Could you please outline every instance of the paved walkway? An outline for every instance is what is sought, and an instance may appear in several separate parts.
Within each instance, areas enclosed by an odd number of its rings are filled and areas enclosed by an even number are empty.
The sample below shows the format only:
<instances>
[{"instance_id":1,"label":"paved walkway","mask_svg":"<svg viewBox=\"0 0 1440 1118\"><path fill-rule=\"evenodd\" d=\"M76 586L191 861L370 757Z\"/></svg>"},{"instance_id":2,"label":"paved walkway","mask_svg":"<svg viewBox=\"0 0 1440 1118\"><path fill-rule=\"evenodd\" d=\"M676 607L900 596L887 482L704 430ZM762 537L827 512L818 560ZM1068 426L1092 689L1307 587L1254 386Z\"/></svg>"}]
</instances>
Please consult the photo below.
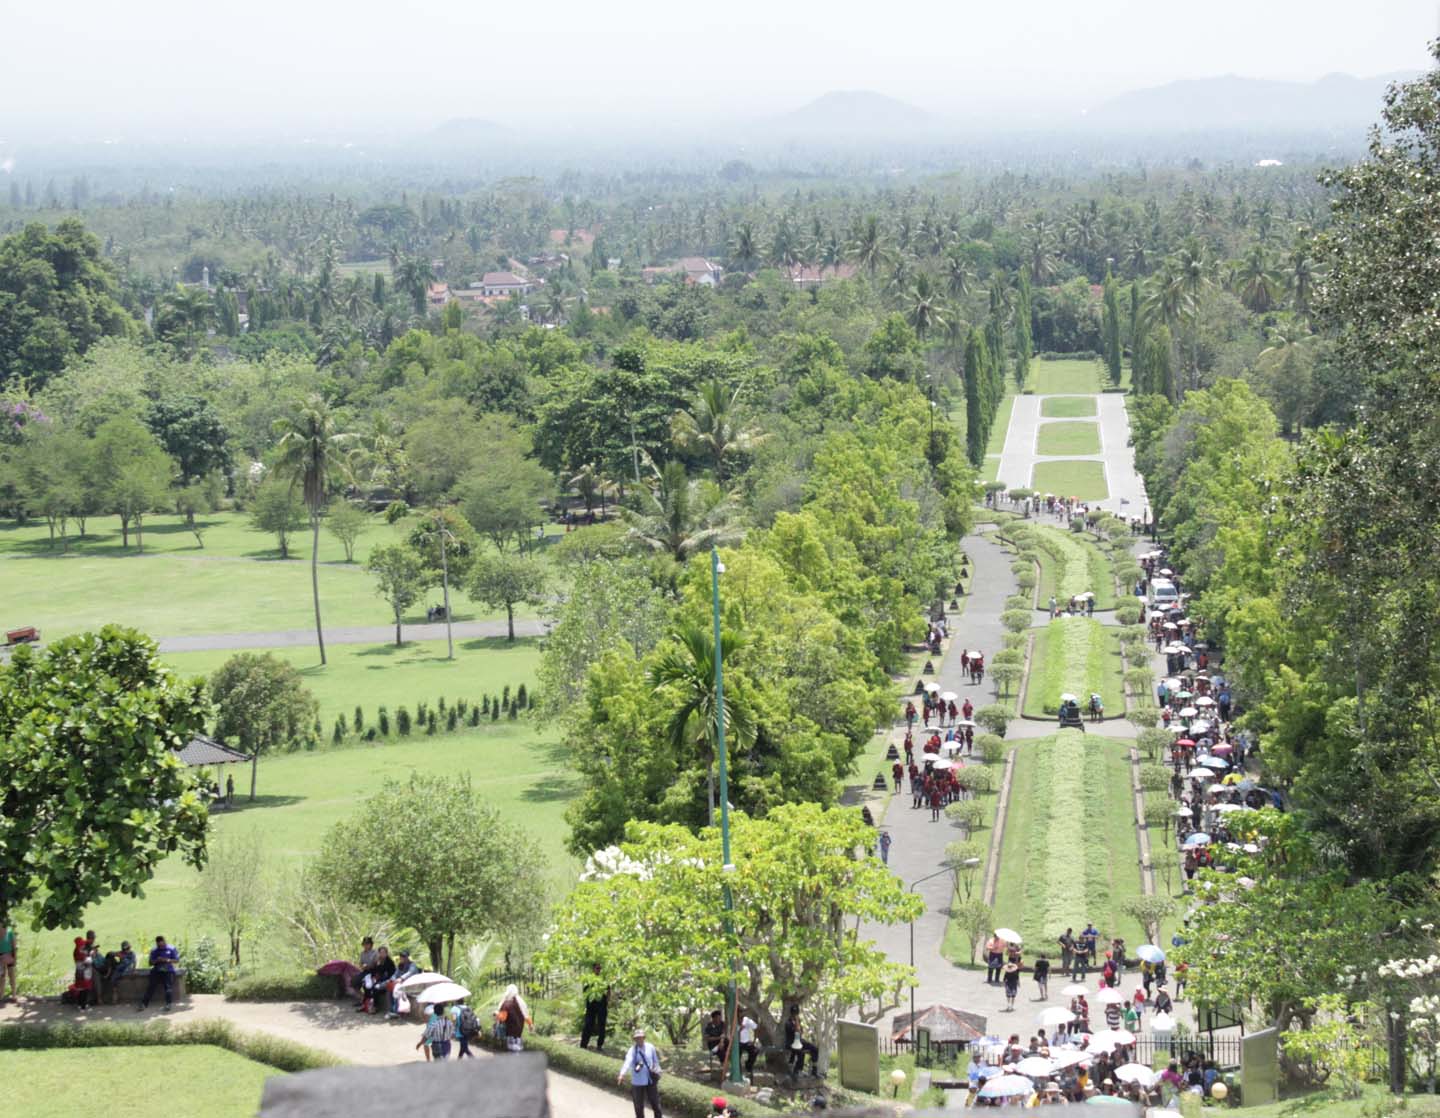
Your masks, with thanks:
<instances>
[{"instance_id":1,"label":"paved walkway","mask_svg":"<svg viewBox=\"0 0 1440 1118\"><path fill-rule=\"evenodd\" d=\"M1041 416L1042 402L1047 396L1021 395L1015 398L997 475L1010 488L1030 487L1035 463L1042 461L1076 460L1101 462L1104 467L1109 496L1096 504L1119 515L1136 518L1144 515L1148 502L1143 482L1134 467L1133 452L1129 445L1130 428L1123 395L1118 393L1099 393L1089 396L1096 404L1096 419L1102 447L1100 454L1051 456L1037 455L1035 448L1039 428L1046 420Z\"/></svg>"},{"instance_id":2,"label":"paved walkway","mask_svg":"<svg viewBox=\"0 0 1440 1118\"><path fill-rule=\"evenodd\" d=\"M160 651L172 653L221 650L310 646L315 644L315 630L311 628L264 632L236 633L162 637L158 642ZM395 634L394 625L325 629L326 645L393 643ZM458 622L453 623L453 635L456 640L504 637L508 636L507 623L502 619ZM445 623L406 624L401 630L405 642L443 640L447 637ZM544 636L549 623L538 619L517 619L515 625L516 637Z\"/></svg>"},{"instance_id":3,"label":"paved walkway","mask_svg":"<svg viewBox=\"0 0 1440 1118\"><path fill-rule=\"evenodd\" d=\"M220 995L193 995L168 1015L155 1009L139 1015L132 1005L95 1008L82 1014L51 999L32 999L0 1006L0 1024L32 1023L43 1024L107 1021L131 1023L161 1020L176 1023L223 1019L246 1031L260 1031L333 1053L349 1063L367 1066L385 1066L423 1060L415 1048L420 1026L357 1015L348 1002L310 1002L264 1003L228 1002ZM549 1101L553 1118L628 1118L634 1111L629 1101L580 1080L550 1071L548 1077ZM478 1058L492 1058L487 1052L477 1051Z\"/></svg>"}]
</instances>

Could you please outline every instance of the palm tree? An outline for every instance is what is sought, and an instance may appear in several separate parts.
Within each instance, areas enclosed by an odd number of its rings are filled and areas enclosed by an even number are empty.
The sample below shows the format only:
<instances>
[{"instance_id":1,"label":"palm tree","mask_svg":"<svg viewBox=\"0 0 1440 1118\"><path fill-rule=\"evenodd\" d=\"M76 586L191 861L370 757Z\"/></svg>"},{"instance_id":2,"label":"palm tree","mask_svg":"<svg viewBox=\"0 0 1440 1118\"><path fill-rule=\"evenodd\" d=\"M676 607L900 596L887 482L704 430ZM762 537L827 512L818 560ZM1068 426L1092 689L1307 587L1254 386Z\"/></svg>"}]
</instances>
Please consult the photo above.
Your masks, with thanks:
<instances>
[{"instance_id":1,"label":"palm tree","mask_svg":"<svg viewBox=\"0 0 1440 1118\"><path fill-rule=\"evenodd\" d=\"M669 555L678 562L684 562L696 553L739 538L742 532L731 520L733 510L730 500L717 487L687 478L683 463L672 460L656 473L656 484L652 490L640 486L637 496L638 509L622 509L622 515L630 527L629 539L643 549Z\"/></svg>"},{"instance_id":2,"label":"palm tree","mask_svg":"<svg viewBox=\"0 0 1440 1118\"><path fill-rule=\"evenodd\" d=\"M844 247L837 234L832 231L825 241L818 258L821 275L825 268L830 268L834 274L838 274L839 266L845 261L845 252Z\"/></svg>"},{"instance_id":3,"label":"palm tree","mask_svg":"<svg viewBox=\"0 0 1440 1118\"><path fill-rule=\"evenodd\" d=\"M735 232L731 257L731 261L743 271L749 271L759 259L758 241L752 225L748 222L740 225Z\"/></svg>"},{"instance_id":4,"label":"palm tree","mask_svg":"<svg viewBox=\"0 0 1440 1118\"><path fill-rule=\"evenodd\" d=\"M185 337L185 348L187 353L193 353L197 345L197 338L207 330L215 314L215 306L212 294L202 287L188 287L178 286L163 297L162 320L167 318L181 327Z\"/></svg>"},{"instance_id":5,"label":"palm tree","mask_svg":"<svg viewBox=\"0 0 1440 1118\"><path fill-rule=\"evenodd\" d=\"M1037 215L1034 220L1026 224L1026 237L1024 251L1024 257L1030 269L1032 283L1046 284L1056 273L1055 248L1056 237L1051 226L1043 215Z\"/></svg>"},{"instance_id":6,"label":"palm tree","mask_svg":"<svg viewBox=\"0 0 1440 1118\"><path fill-rule=\"evenodd\" d=\"M715 685L715 648L712 634L703 627L683 621L671 635L677 646L664 652L647 672L647 679L652 689L673 695L677 704L668 723L670 742L678 756L689 742L701 750L707 764L707 826L714 823L714 763L718 753L718 719L722 716L726 733L737 747L746 746L755 738L755 723L746 705L738 700L733 690L725 696L723 705L717 701ZM722 629L720 645L721 664L731 661L744 642L738 634Z\"/></svg>"},{"instance_id":7,"label":"palm tree","mask_svg":"<svg viewBox=\"0 0 1440 1118\"><path fill-rule=\"evenodd\" d=\"M1309 318L1316 277L1313 260L1302 241L1292 250L1288 262L1286 285L1289 291L1294 311L1304 317Z\"/></svg>"},{"instance_id":8,"label":"palm tree","mask_svg":"<svg viewBox=\"0 0 1440 1118\"><path fill-rule=\"evenodd\" d=\"M432 277L432 270L427 262L412 257L402 262L394 275L394 280L397 287L411 296L416 314L423 316L425 312L428 285Z\"/></svg>"},{"instance_id":9,"label":"palm tree","mask_svg":"<svg viewBox=\"0 0 1440 1118\"><path fill-rule=\"evenodd\" d=\"M1271 310L1278 304L1281 293L1281 283L1271 267L1263 246L1256 244L1235 269L1232 281L1232 291L1252 313L1263 314Z\"/></svg>"},{"instance_id":10,"label":"palm tree","mask_svg":"<svg viewBox=\"0 0 1440 1118\"><path fill-rule=\"evenodd\" d=\"M710 459L717 484L723 485L723 471L725 456L737 451L748 451L761 440L756 428L746 426L740 403L741 387L729 392L716 380L702 386L692 409L677 412L672 422L672 437L678 446L693 453L702 453Z\"/></svg>"},{"instance_id":11,"label":"palm tree","mask_svg":"<svg viewBox=\"0 0 1440 1118\"><path fill-rule=\"evenodd\" d=\"M943 327L948 312L943 295L928 273L919 272L909 290L906 300L906 317L922 344L931 331Z\"/></svg>"},{"instance_id":12,"label":"palm tree","mask_svg":"<svg viewBox=\"0 0 1440 1118\"><path fill-rule=\"evenodd\" d=\"M961 299L970 292L975 277L962 253L957 250L953 250L944 257L944 273L947 291L952 298Z\"/></svg>"},{"instance_id":13,"label":"palm tree","mask_svg":"<svg viewBox=\"0 0 1440 1118\"><path fill-rule=\"evenodd\" d=\"M292 415L277 420L275 430L279 437L274 468L281 477L290 477L292 486L301 485L305 504L309 512L312 534L312 587L317 636L322 666L326 663L318 588L318 549L320 525L320 512L331 484L348 476L348 460L343 448L353 438L350 434L337 433L333 416L323 398L314 395Z\"/></svg>"},{"instance_id":14,"label":"palm tree","mask_svg":"<svg viewBox=\"0 0 1440 1118\"><path fill-rule=\"evenodd\" d=\"M873 279L878 269L884 262L888 254L884 233L877 216L870 215L858 222L853 232L850 247L851 254L857 265L865 269Z\"/></svg>"}]
</instances>

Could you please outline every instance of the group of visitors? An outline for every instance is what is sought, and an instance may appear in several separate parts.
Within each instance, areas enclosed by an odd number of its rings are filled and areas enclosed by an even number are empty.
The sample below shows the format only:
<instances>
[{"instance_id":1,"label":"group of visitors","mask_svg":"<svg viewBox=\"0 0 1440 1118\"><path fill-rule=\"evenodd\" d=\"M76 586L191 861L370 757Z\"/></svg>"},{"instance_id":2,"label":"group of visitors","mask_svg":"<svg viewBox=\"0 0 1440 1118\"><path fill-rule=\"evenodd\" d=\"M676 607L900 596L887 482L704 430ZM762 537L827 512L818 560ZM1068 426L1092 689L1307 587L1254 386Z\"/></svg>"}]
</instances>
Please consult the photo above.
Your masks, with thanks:
<instances>
[{"instance_id":1,"label":"group of visitors","mask_svg":"<svg viewBox=\"0 0 1440 1118\"><path fill-rule=\"evenodd\" d=\"M122 940L118 948L107 950L102 947L94 930L88 930L85 935L74 937L72 952L73 970L71 980L61 994L62 1002L83 1009L99 1004L102 985L107 985L124 975L137 971L138 957L128 940ZM143 1013L157 993L163 992L163 1009L168 1012L173 1009L180 952L162 936L156 936L154 946L149 952L146 989L136 1008ZM9 947L8 951L0 953L13 959L16 942L14 928L7 928L5 937L0 939L0 947ZM12 997L14 992L12 970Z\"/></svg>"},{"instance_id":2,"label":"group of visitors","mask_svg":"<svg viewBox=\"0 0 1440 1118\"><path fill-rule=\"evenodd\" d=\"M1000 1049L993 1065L973 1055L968 1072L971 1095L977 1107L1028 1107L1081 1103L1099 1096L1108 1096L1146 1106L1169 1102L1186 1087L1190 1073L1174 1063L1158 1077L1133 1064L1133 1044L1092 1044L1090 1035L1081 1035L1072 1043L1062 1043L1058 1035L1053 1045L1042 1028L1023 1045L1018 1034L1011 1035ZM998 1095L987 1093L986 1084L1001 1075L1030 1079L1030 1088ZM1204 1083L1206 1073L1195 1055L1197 1081ZM1215 1078L1212 1063L1209 1082Z\"/></svg>"},{"instance_id":3,"label":"group of visitors","mask_svg":"<svg viewBox=\"0 0 1440 1118\"><path fill-rule=\"evenodd\" d=\"M352 980L352 989L358 996L356 1011L373 1015L383 1008L388 1019L394 1019L410 1011L409 998L400 987L408 979L421 973L420 967L413 961L408 950L400 950L397 959L391 957L388 945L375 946L372 937L367 936L363 939L359 960L359 971Z\"/></svg>"}]
</instances>

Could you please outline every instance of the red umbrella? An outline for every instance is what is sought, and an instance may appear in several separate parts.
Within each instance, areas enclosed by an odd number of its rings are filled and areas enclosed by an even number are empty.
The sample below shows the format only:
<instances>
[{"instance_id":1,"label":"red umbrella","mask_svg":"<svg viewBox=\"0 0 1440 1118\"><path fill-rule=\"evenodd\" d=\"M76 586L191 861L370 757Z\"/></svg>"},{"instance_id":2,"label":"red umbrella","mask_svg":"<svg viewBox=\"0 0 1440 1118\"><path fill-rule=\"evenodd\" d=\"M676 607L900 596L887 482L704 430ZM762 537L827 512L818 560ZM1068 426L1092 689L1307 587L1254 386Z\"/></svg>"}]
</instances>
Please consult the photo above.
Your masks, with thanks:
<instances>
[{"instance_id":1,"label":"red umbrella","mask_svg":"<svg viewBox=\"0 0 1440 1118\"><path fill-rule=\"evenodd\" d=\"M317 968L317 974L324 975L343 975L347 980L356 974L360 974L360 968L349 962L340 960L334 960Z\"/></svg>"},{"instance_id":2,"label":"red umbrella","mask_svg":"<svg viewBox=\"0 0 1440 1118\"><path fill-rule=\"evenodd\" d=\"M1192 739L1186 738L1181 738L1175 741L1174 745L1180 747L1194 747L1196 743Z\"/></svg>"}]
</instances>

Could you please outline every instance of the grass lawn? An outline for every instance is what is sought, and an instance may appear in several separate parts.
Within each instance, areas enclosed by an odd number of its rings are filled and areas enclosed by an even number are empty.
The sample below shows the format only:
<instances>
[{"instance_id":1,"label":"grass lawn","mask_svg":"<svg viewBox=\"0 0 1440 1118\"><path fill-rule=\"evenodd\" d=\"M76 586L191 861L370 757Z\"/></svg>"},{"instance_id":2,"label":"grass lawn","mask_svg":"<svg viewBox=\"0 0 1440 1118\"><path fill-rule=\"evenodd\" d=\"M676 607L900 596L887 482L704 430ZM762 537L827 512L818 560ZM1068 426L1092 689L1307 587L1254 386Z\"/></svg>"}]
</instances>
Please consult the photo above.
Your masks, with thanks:
<instances>
[{"instance_id":1,"label":"grass lawn","mask_svg":"<svg viewBox=\"0 0 1440 1118\"><path fill-rule=\"evenodd\" d=\"M1042 398L1040 412L1042 418L1081 418L1097 416L1097 406L1093 396L1058 396Z\"/></svg>"},{"instance_id":2,"label":"grass lawn","mask_svg":"<svg viewBox=\"0 0 1440 1118\"><path fill-rule=\"evenodd\" d=\"M1015 396L1013 380L1007 378L1004 397L997 408L987 447L987 454L1002 455L1013 408Z\"/></svg>"},{"instance_id":3,"label":"grass lawn","mask_svg":"<svg viewBox=\"0 0 1440 1118\"><path fill-rule=\"evenodd\" d=\"M293 537L290 561L277 559L272 537L251 530L243 514L223 513L211 517L203 551L177 517L156 517L146 532L146 553L122 550L115 518L91 520L88 536L64 556L48 549L45 525L0 526L0 580L7 592L2 622L8 627L36 625L46 637L56 637L114 622L130 625L155 637L313 628L308 532ZM391 613L360 563L372 545L398 540L404 529L376 519L357 547L355 563L344 563L342 546L322 529L320 581L322 613L327 627L382 625L392 623ZM457 620L495 615L451 591ZM408 620L423 621L426 605L440 602L438 589L413 608ZM516 616L536 617L533 607L521 607Z\"/></svg>"},{"instance_id":4,"label":"grass lawn","mask_svg":"<svg viewBox=\"0 0 1440 1118\"><path fill-rule=\"evenodd\" d=\"M6 1106L9 1112L29 1118L70 1118L87 1108L77 1092L98 1092L91 1101L105 1111L106 1118L148 1118L159 1113L174 1118L249 1118L256 1113L265 1080L283 1073L213 1045L93 1048L4 1052L0 1057L0 1077L6 1084Z\"/></svg>"},{"instance_id":5,"label":"grass lawn","mask_svg":"<svg viewBox=\"0 0 1440 1118\"><path fill-rule=\"evenodd\" d=\"M1030 959L1041 950L1056 958L1055 938L1068 926L1080 928L1091 919L1106 938L1119 934L1132 944L1143 943L1143 932L1135 921L1121 912L1124 904L1140 894L1139 854L1130 795L1128 755L1124 743L1067 730L1052 737L1018 745L996 891L995 922L1021 931Z\"/></svg>"},{"instance_id":6,"label":"grass lawn","mask_svg":"<svg viewBox=\"0 0 1440 1118\"><path fill-rule=\"evenodd\" d=\"M1039 552L1041 573L1037 587L1037 600L1042 608L1047 607L1052 594L1063 605L1071 596L1088 591L1096 594L1096 609L1111 609L1116 605L1113 570L1108 558L1090 539L1078 534L1038 524L1031 531Z\"/></svg>"},{"instance_id":7,"label":"grass lawn","mask_svg":"<svg viewBox=\"0 0 1440 1118\"><path fill-rule=\"evenodd\" d=\"M1097 454L1101 452L1099 428L1097 423L1080 420L1043 423L1037 428L1036 454L1046 456Z\"/></svg>"},{"instance_id":8,"label":"grass lawn","mask_svg":"<svg viewBox=\"0 0 1440 1118\"><path fill-rule=\"evenodd\" d=\"M1040 396L1097 393L1104 386L1100 361L1090 360L1063 359L1059 360L1036 360L1031 363L1029 376L1026 387Z\"/></svg>"},{"instance_id":9,"label":"grass lawn","mask_svg":"<svg viewBox=\"0 0 1440 1118\"><path fill-rule=\"evenodd\" d=\"M1043 626L1036 634L1024 704L1023 714L1030 717L1054 716L1058 710L1059 695L1068 692L1079 696L1083 709L1091 692L1100 692L1108 715L1123 713L1122 671L1118 643L1114 631L1089 618L1063 617Z\"/></svg>"},{"instance_id":10,"label":"grass lawn","mask_svg":"<svg viewBox=\"0 0 1440 1118\"><path fill-rule=\"evenodd\" d=\"M399 649L392 643L380 645L328 645L328 665L322 669L312 646L249 650L257 653L270 652L299 666L306 684L318 700L326 741L337 713L350 719L357 703L364 707L365 725L374 725L378 706L386 705L392 718L400 705L407 706L413 714L419 700L434 706L439 698L481 701L485 695L499 696L508 683L512 693L522 684L533 690L540 653L537 638L521 638L511 645L501 637L456 641L456 660L447 661L445 641L409 642ZM166 663L187 675L210 675L234 654L233 650L165 654Z\"/></svg>"},{"instance_id":11,"label":"grass lawn","mask_svg":"<svg viewBox=\"0 0 1440 1118\"><path fill-rule=\"evenodd\" d=\"M1075 497L1083 501L1102 500L1109 496L1103 463L1095 461L1062 459L1038 462L1034 465L1030 487L1042 493L1053 493L1059 496Z\"/></svg>"},{"instance_id":12,"label":"grass lawn","mask_svg":"<svg viewBox=\"0 0 1440 1118\"><path fill-rule=\"evenodd\" d=\"M372 794L404 781L411 771L439 775L470 774L480 795L497 810L505 823L522 828L538 842L549 861L551 885L566 888L579 867L563 848L568 831L562 814L579 787L567 770L568 748L558 741L558 731L539 725L532 716L449 734L390 739L389 743L282 755L259 761L257 803L248 803L249 771L243 766L235 772L238 809L213 816L213 832L218 836L257 829L263 833L267 857L278 872L296 871L318 848L324 832ZM193 909L194 871L173 858L161 863L143 899L115 896L88 911L86 921L107 947L126 937L138 948L159 933L189 945L208 933L224 943L224 937ZM73 930L21 934L20 975L62 974L68 971ZM417 698L434 698L435 688L425 688Z\"/></svg>"}]
</instances>

